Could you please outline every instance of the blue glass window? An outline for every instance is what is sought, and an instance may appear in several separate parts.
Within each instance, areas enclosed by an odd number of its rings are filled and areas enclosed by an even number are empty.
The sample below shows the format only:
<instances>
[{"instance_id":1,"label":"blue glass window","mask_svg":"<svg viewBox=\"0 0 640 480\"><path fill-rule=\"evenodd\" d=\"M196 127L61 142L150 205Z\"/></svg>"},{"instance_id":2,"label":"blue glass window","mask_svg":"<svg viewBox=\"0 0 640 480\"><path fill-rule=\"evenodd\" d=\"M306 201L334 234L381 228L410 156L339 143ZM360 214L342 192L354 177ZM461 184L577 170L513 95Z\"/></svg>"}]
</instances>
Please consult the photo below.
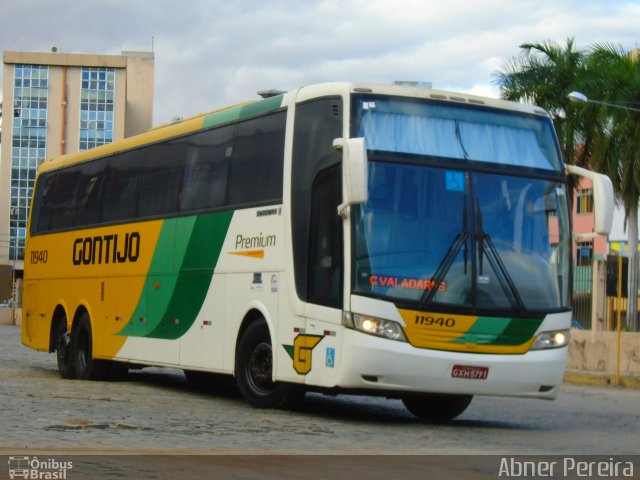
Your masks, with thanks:
<instances>
[{"instance_id":1,"label":"blue glass window","mask_svg":"<svg viewBox=\"0 0 640 480\"><path fill-rule=\"evenodd\" d=\"M80 151L92 148L112 142L114 137L113 129L114 115L115 83L115 68L83 68L81 73L82 83L80 121Z\"/></svg>"},{"instance_id":2,"label":"blue glass window","mask_svg":"<svg viewBox=\"0 0 640 480\"><path fill-rule=\"evenodd\" d=\"M46 137L48 94L48 83L49 67L44 65L14 65L14 101L11 162L10 222L9 259L23 259L26 227L28 219L28 209L33 190L38 161L42 161L46 154Z\"/></svg>"}]
</instances>

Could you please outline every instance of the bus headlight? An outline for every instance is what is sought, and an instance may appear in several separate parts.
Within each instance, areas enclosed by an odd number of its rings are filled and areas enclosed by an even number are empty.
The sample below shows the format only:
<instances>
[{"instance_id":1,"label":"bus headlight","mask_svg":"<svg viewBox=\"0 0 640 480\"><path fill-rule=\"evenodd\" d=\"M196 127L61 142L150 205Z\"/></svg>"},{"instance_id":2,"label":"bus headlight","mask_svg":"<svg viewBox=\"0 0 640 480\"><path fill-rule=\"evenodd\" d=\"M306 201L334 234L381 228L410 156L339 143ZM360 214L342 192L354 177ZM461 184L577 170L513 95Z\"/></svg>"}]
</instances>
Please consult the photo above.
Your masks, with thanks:
<instances>
[{"instance_id":1,"label":"bus headlight","mask_svg":"<svg viewBox=\"0 0 640 480\"><path fill-rule=\"evenodd\" d=\"M396 322L366 315L355 314L344 312L343 317L343 325L356 330L389 339L407 342L406 338L400 324Z\"/></svg>"},{"instance_id":2,"label":"bus headlight","mask_svg":"<svg viewBox=\"0 0 640 480\"><path fill-rule=\"evenodd\" d=\"M531 350L538 350L555 348L559 348L568 345L570 337L570 330L566 329L567 330L562 330L546 332L543 332L539 334L531 347Z\"/></svg>"}]
</instances>

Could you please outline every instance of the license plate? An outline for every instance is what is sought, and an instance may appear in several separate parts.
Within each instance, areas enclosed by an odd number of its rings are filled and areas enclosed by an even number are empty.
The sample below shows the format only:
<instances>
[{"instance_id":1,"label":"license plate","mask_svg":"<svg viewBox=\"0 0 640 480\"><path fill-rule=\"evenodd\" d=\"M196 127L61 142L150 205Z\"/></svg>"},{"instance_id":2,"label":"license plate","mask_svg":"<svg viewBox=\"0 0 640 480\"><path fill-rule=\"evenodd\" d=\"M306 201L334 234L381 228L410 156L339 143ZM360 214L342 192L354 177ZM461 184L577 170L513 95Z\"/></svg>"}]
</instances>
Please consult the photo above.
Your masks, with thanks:
<instances>
[{"instance_id":1,"label":"license plate","mask_svg":"<svg viewBox=\"0 0 640 480\"><path fill-rule=\"evenodd\" d=\"M455 378L483 380L487 379L488 375L489 369L488 367L479 366L453 365L451 376Z\"/></svg>"}]
</instances>

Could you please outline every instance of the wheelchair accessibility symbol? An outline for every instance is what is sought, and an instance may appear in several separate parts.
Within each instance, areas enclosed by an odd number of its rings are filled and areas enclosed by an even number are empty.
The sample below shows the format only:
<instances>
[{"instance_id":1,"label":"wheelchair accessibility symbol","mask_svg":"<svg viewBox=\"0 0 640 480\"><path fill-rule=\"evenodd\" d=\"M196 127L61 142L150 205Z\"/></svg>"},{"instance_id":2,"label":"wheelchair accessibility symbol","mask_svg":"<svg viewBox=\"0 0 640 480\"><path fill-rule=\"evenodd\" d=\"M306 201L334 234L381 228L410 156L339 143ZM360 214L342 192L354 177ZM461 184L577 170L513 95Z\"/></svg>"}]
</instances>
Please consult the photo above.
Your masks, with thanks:
<instances>
[{"instance_id":1,"label":"wheelchair accessibility symbol","mask_svg":"<svg viewBox=\"0 0 640 480\"><path fill-rule=\"evenodd\" d=\"M330 347L329 346L326 350L326 367L330 368L334 368L335 364L335 349Z\"/></svg>"}]
</instances>

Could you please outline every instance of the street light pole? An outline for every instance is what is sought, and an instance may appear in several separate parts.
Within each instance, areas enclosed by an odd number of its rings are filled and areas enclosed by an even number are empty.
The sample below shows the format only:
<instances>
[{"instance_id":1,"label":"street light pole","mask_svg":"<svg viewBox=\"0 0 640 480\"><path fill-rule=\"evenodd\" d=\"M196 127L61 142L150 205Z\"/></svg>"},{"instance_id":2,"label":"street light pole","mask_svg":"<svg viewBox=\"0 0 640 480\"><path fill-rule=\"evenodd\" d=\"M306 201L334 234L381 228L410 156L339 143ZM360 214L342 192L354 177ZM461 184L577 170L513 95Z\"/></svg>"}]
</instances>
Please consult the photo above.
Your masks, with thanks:
<instances>
[{"instance_id":1,"label":"street light pole","mask_svg":"<svg viewBox=\"0 0 640 480\"><path fill-rule=\"evenodd\" d=\"M631 111L640 112L640 109L631 107L624 105L607 102L589 99L587 96L580 92L574 91L568 94L569 100L575 103L590 103L607 106L614 108L618 108L627 110Z\"/></svg>"}]
</instances>

